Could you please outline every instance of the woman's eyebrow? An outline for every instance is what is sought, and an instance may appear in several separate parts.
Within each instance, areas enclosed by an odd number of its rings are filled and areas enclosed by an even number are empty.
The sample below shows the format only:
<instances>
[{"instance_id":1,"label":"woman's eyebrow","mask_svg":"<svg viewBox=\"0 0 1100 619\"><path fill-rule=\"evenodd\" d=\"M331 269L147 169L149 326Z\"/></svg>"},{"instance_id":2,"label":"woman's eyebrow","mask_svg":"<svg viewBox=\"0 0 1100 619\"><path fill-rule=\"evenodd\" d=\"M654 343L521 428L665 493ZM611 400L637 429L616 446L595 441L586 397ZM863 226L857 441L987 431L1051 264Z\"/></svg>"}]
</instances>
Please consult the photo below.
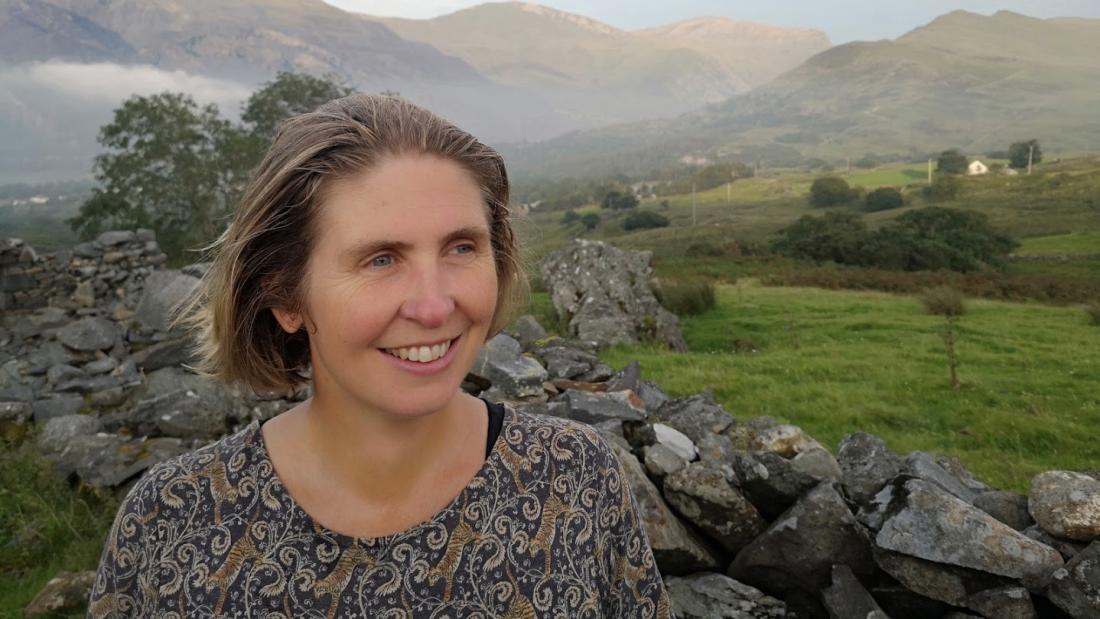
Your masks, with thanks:
<instances>
[{"instance_id":1,"label":"woman's eyebrow","mask_svg":"<svg viewBox=\"0 0 1100 619\"><path fill-rule=\"evenodd\" d=\"M384 250L401 251L411 248L411 244L404 241L382 240L361 242L341 252L342 261L356 261ZM443 237L441 244L447 244L457 239L466 238L479 242L485 242L489 237L489 231L483 227L469 226L452 231Z\"/></svg>"}]
</instances>

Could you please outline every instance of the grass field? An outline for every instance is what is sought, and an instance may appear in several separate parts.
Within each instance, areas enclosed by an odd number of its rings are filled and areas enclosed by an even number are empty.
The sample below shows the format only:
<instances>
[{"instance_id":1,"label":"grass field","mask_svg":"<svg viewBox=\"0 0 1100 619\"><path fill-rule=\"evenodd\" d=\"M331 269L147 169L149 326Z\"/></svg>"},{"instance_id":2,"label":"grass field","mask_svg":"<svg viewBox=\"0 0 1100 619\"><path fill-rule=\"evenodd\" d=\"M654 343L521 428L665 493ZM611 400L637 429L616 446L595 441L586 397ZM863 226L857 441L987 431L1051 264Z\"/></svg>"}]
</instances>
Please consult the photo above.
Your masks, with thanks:
<instances>
[{"instance_id":1,"label":"grass field","mask_svg":"<svg viewBox=\"0 0 1100 619\"><path fill-rule=\"evenodd\" d=\"M974 301L959 322L961 332L957 346L962 389L951 390L941 336L942 319L924 314L916 299L877 293L839 292L800 288L767 288L747 282L719 287L717 308L682 323L691 353L677 354L649 346L617 347L601 354L616 369L637 358L645 375L672 394L685 395L711 389L719 401L739 420L766 414L800 426L835 451L841 437L859 430L879 435L898 453L924 449L956 455L983 481L998 487L1026 493L1031 477L1042 470L1095 468L1100 460L1100 356L1100 327L1088 326L1080 308ZM538 311L546 313L544 298Z\"/></svg>"},{"instance_id":2,"label":"grass field","mask_svg":"<svg viewBox=\"0 0 1100 619\"><path fill-rule=\"evenodd\" d=\"M1038 237L1024 239L1016 253L1021 255L1040 256L1065 255L1100 255L1100 230L1087 231Z\"/></svg>"}]
</instances>

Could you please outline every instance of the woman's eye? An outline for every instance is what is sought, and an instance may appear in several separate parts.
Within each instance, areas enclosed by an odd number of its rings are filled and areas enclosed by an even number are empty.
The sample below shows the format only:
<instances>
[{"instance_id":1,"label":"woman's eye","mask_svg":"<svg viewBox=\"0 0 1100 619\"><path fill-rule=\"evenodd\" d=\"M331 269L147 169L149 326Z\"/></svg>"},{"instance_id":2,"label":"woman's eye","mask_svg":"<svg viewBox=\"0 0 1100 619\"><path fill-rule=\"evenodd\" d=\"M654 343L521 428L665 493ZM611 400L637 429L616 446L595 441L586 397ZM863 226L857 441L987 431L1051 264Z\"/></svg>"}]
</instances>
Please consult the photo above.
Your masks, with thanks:
<instances>
[{"instance_id":1,"label":"woman's eye","mask_svg":"<svg viewBox=\"0 0 1100 619\"><path fill-rule=\"evenodd\" d=\"M464 243L456 246L455 249L457 252L467 254L476 252L476 248L473 244L469 243Z\"/></svg>"},{"instance_id":2,"label":"woman's eye","mask_svg":"<svg viewBox=\"0 0 1100 619\"><path fill-rule=\"evenodd\" d=\"M393 256L387 254L378 256L377 256L370 260L369 265L373 267L385 267L391 265L393 260Z\"/></svg>"}]
</instances>

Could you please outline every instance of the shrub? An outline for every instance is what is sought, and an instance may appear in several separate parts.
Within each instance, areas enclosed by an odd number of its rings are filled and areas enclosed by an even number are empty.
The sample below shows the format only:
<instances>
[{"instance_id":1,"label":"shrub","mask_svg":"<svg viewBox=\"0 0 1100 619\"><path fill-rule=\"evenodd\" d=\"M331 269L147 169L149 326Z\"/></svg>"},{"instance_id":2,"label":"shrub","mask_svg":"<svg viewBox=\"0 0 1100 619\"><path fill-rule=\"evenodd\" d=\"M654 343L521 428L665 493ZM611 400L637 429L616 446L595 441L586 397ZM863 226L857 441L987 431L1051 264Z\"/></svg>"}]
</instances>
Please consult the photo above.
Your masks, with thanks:
<instances>
[{"instance_id":1,"label":"shrub","mask_svg":"<svg viewBox=\"0 0 1100 619\"><path fill-rule=\"evenodd\" d=\"M941 201L953 199L957 197L961 191L963 182L959 177L951 175L938 175L930 185L925 186L922 190L922 194L928 201Z\"/></svg>"},{"instance_id":2,"label":"shrub","mask_svg":"<svg viewBox=\"0 0 1100 619\"><path fill-rule=\"evenodd\" d=\"M624 192L616 191L610 191L604 197L601 203L602 208L608 208L613 210L628 209L635 208L638 204L638 199L629 191Z\"/></svg>"},{"instance_id":3,"label":"shrub","mask_svg":"<svg viewBox=\"0 0 1100 619\"><path fill-rule=\"evenodd\" d=\"M842 264L859 264L863 262L864 248L869 239L869 233L865 225L858 215L848 212L832 212L820 217L805 215L795 222L780 231L778 239L773 243L773 249L779 253L793 257L821 262L830 261Z\"/></svg>"},{"instance_id":4,"label":"shrub","mask_svg":"<svg viewBox=\"0 0 1100 619\"><path fill-rule=\"evenodd\" d=\"M669 226L669 220L664 216L652 211L633 212L624 220L622 225L623 229L628 231L638 229L649 229L665 227Z\"/></svg>"},{"instance_id":5,"label":"shrub","mask_svg":"<svg viewBox=\"0 0 1100 619\"><path fill-rule=\"evenodd\" d=\"M920 300L927 313L940 316L955 318L965 314L966 308L963 294L956 288L948 286L939 286L924 291L920 296Z\"/></svg>"},{"instance_id":6,"label":"shrub","mask_svg":"<svg viewBox=\"0 0 1100 619\"><path fill-rule=\"evenodd\" d=\"M697 257L717 257L724 256L726 252L721 248L711 243L703 241L698 241L692 243L687 246L684 252L686 256Z\"/></svg>"},{"instance_id":7,"label":"shrub","mask_svg":"<svg viewBox=\"0 0 1100 619\"><path fill-rule=\"evenodd\" d=\"M826 207L846 204L855 200L858 195L858 191L853 190L844 179L833 176L827 176L816 179L811 186L810 193L810 204L816 207Z\"/></svg>"},{"instance_id":8,"label":"shrub","mask_svg":"<svg viewBox=\"0 0 1100 619\"><path fill-rule=\"evenodd\" d=\"M654 294L662 305L671 312L679 316L698 315L714 307L716 301L714 283L708 280L694 279L695 280L655 281L652 287Z\"/></svg>"},{"instance_id":9,"label":"shrub","mask_svg":"<svg viewBox=\"0 0 1100 619\"><path fill-rule=\"evenodd\" d=\"M902 207L904 202L901 192L896 189L891 187L883 187L874 190L865 196L864 210L868 212L874 212Z\"/></svg>"},{"instance_id":10,"label":"shrub","mask_svg":"<svg viewBox=\"0 0 1100 619\"><path fill-rule=\"evenodd\" d=\"M966 172L968 167L968 159L957 150L952 149L942 152L939 156L937 162L937 171L946 174L962 174Z\"/></svg>"},{"instance_id":11,"label":"shrub","mask_svg":"<svg viewBox=\"0 0 1100 619\"><path fill-rule=\"evenodd\" d=\"M580 219L586 230L591 231L600 223L601 219L599 215L595 213L585 213Z\"/></svg>"},{"instance_id":12,"label":"shrub","mask_svg":"<svg viewBox=\"0 0 1100 619\"><path fill-rule=\"evenodd\" d=\"M564 213L562 218L561 223L565 225L569 225L573 223L581 220L581 216L574 210L570 209Z\"/></svg>"}]
</instances>

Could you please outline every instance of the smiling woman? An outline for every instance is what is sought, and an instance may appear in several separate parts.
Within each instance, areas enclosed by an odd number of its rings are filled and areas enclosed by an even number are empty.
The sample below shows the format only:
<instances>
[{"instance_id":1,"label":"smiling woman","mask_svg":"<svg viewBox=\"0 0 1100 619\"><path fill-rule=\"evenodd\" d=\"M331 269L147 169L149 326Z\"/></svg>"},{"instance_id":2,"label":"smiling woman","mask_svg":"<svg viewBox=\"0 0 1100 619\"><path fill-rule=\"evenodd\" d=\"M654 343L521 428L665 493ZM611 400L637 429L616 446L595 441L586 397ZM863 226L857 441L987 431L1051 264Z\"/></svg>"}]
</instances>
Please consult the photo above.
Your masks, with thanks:
<instances>
[{"instance_id":1,"label":"smiling woman","mask_svg":"<svg viewBox=\"0 0 1100 619\"><path fill-rule=\"evenodd\" d=\"M128 492L108 536L91 596L88 616L473 617L670 617L669 601L621 465L598 432L577 422L529 414L467 394L459 388L487 339L502 330L525 287L508 216L509 185L503 161L494 150L442 119L397 97L355 95L286 121L256 172L231 224L213 246L211 268L178 319L197 333L198 370L215 379L261 390L285 390L309 384L313 396L281 415L154 467Z\"/></svg>"}]
</instances>

